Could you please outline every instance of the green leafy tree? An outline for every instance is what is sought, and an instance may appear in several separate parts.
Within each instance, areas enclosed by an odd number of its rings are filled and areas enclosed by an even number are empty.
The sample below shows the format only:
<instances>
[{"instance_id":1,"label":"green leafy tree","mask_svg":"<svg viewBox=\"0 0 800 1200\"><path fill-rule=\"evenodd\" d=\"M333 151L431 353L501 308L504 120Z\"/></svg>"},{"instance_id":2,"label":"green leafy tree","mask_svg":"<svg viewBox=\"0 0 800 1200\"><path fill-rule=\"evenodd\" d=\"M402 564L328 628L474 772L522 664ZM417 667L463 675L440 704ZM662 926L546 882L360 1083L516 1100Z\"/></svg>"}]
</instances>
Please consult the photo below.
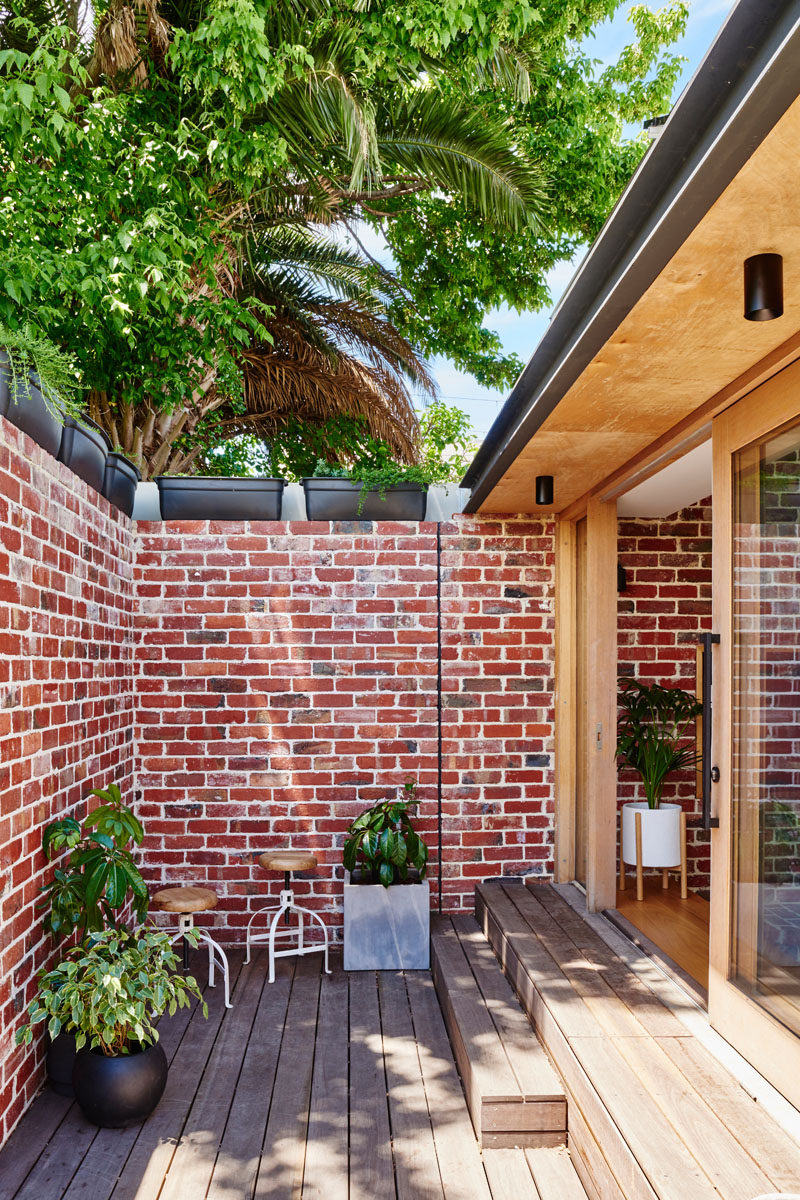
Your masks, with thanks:
<instances>
[{"instance_id":1,"label":"green leafy tree","mask_svg":"<svg viewBox=\"0 0 800 1200\"><path fill-rule=\"evenodd\" d=\"M399 457L414 461L417 435L408 389L424 380L420 353L446 353L486 382L502 382L518 368L482 324L489 308L502 301L527 309L545 302L544 272L598 228L643 150L622 135L623 124L664 109L677 71L676 59L663 51L682 26L682 3L658 16L636 9L636 43L612 66L597 74L580 48L595 22L616 11L620 0L552 0L536 5L509 0L374 0L136 0L97 0L93 22L80 23L76 6L17 0L0 20L0 318L12 331L27 320L75 355L92 414L148 474L195 468L216 438L275 433L275 381L291 373L298 399L301 376L316 373L339 399L326 410L282 412L279 421L301 420L323 437L327 422L365 416L372 436L390 442ZM350 285L343 254L335 271L314 274L333 237L346 231L356 239L365 220L385 231L399 268L396 281L360 247Z\"/></svg>"}]
</instances>

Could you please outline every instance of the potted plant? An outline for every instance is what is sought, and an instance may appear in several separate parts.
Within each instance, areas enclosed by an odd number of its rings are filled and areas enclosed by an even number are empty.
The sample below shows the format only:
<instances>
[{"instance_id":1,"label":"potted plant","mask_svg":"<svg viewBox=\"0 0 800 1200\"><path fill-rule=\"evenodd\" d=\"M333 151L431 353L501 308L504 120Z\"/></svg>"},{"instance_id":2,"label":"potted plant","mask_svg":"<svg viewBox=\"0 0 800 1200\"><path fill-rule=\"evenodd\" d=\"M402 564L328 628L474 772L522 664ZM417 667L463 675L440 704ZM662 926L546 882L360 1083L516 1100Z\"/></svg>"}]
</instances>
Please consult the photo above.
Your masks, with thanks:
<instances>
[{"instance_id":1,"label":"potted plant","mask_svg":"<svg viewBox=\"0 0 800 1200\"><path fill-rule=\"evenodd\" d=\"M658 868L675 867L681 860L680 831L681 804L662 802L663 783L674 772L697 767L699 757L694 740L690 738L690 727L703 708L695 697L683 690L628 679L623 681L619 697L617 756L620 768L629 767L641 777L646 800L624 804L622 811L622 861L629 864L636 863L636 812L642 813L642 866Z\"/></svg>"},{"instance_id":2,"label":"potted plant","mask_svg":"<svg viewBox=\"0 0 800 1200\"><path fill-rule=\"evenodd\" d=\"M158 476L154 479L158 487L161 515L164 520L215 520L270 521L280 520L285 479L245 476L177 476Z\"/></svg>"},{"instance_id":3,"label":"potted plant","mask_svg":"<svg viewBox=\"0 0 800 1200\"><path fill-rule=\"evenodd\" d=\"M37 993L28 1008L26 1024L18 1031L17 1042L31 1042L34 1026L45 1021L53 1038L62 1030L74 1034L77 1050L73 1071L74 1094L86 1118L99 1126L117 1128L145 1118L155 1109L166 1085L168 1065L154 1022L165 1012L189 1005L191 996L200 998L205 1016L208 1012L194 977L177 974L178 959L167 932L145 926L133 934L123 929L109 929L92 935L90 941L73 946L54 969L40 972ZM187 934L196 944L197 932Z\"/></svg>"},{"instance_id":4,"label":"potted plant","mask_svg":"<svg viewBox=\"0 0 800 1200\"><path fill-rule=\"evenodd\" d=\"M78 387L76 370L73 361L29 323L14 331L0 321L0 380L0 414L28 435L54 457L58 454L62 436L63 414L78 412L77 395Z\"/></svg>"},{"instance_id":5,"label":"potted plant","mask_svg":"<svg viewBox=\"0 0 800 1200\"><path fill-rule=\"evenodd\" d=\"M302 479L306 502L306 513L309 520L425 520L428 487L458 482L463 476L476 447L469 417L459 409L435 402L424 411L420 419L420 433L417 459L414 463L402 464L395 461L385 443L367 437L362 454L349 465L318 461L313 475Z\"/></svg>"},{"instance_id":6,"label":"potted plant","mask_svg":"<svg viewBox=\"0 0 800 1200\"><path fill-rule=\"evenodd\" d=\"M143 838L142 826L132 812L122 804L121 791L112 783L107 789L94 789L90 794L103 801L80 823L73 817L66 817L47 825L43 835L43 849L48 861L68 850L69 856L65 865L55 867L52 880L43 887L39 906L45 909L44 926L56 942L77 934L79 941L84 944L89 936L121 924L121 914L131 908L137 920L142 921L147 914L149 901L147 888L135 862L131 847L140 844ZM72 1095L72 1072L75 1055L75 1041L69 1033L52 1035L47 1054L47 1070L51 1085L59 1094Z\"/></svg>"},{"instance_id":7,"label":"potted plant","mask_svg":"<svg viewBox=\"0 0 800 1200\"><path fill-rule=\"evenodd\" d=\"M344 848L345 883L344 888L344 969L350 970L427 969L430 961L429 947L430 905L429 884L425 877L429 849L413 828L408 809L415 804L416 784L409 779L396 799L382 802L362 812L350 826Z\"/></svg>"}]
</instances>

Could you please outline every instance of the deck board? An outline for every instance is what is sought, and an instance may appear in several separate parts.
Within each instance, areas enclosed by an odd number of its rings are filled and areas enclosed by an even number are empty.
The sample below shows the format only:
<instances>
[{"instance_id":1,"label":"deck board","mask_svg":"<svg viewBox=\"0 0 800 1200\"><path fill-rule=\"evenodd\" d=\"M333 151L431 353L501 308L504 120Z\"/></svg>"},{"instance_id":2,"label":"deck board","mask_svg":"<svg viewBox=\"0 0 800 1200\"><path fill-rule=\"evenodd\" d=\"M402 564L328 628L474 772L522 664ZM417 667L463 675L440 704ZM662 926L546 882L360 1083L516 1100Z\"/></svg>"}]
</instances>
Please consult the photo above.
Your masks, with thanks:
<instances>
[{"instance_id":1,"label":"deck board","mask_svg":"<svg viewBox=\"0 0 800 1200\"><path fill-rule=\"evenodd\" d=\"M204 989L211 1013L207 1022L196 1005L162 1022L162 1042L171 1062L167 1091L151 1119L125 1130L99 1130L85 1121L75 1105L44 1090L0 1154L0 1200L243 1200L296 1198L300 1200L375 1200L507 1200L506 1180L520 1181L519 1200L539 1200L533 1170L521 1150L484 1160L476 1140L430 972L343 973L340 954L332 955L333 975L321 974L321 956L278 962L276 983L267 984L265 951L245 967L241 951L230 951L233 1009L224 1010L221 988ZM543 1180L565 1168L562 1158L538 1159ZM204 986L204 960L198 954L196 975ZM570 1200L577 1180L573 1171L564 1198ZM479 963L479 945L473 944L474 962ZM516 1035L528 1028L522 1017Z\"/></svg>"},{"instance_id":2,"label":"deck board","mask_svg":"<svg viewBox=\"0 0 800 1200\"><path fill-rule=\"evenodd\" d=\"M643 981L624 978L625 966L611 948L552 887L488 884L477 889L480 921L561 1075L567 1090L571 1156L588 1195L599 1200L616 1195L631 1200L667 1200L690 1195L696 1200L747 1200L781 1190L796 1192L800 1183L800 1150L655 994L642 998ZM550 1185L537 1179L540 1192Z\"/></svg>"}]
</instances>

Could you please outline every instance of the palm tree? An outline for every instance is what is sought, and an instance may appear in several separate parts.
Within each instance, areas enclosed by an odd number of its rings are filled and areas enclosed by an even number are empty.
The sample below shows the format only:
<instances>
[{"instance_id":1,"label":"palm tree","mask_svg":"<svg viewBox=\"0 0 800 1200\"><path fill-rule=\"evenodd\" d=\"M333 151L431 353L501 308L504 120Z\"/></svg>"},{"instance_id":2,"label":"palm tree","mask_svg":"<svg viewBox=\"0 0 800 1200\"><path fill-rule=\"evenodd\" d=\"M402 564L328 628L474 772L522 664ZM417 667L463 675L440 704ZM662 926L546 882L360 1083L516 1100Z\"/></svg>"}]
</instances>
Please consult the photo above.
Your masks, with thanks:
<instances>
[{"instance_id":1,"label":"palm tree","mask_svg":"<svg viewBox=\"0 0 800 1200\"><path fill-rule=\"evenodd\" d=\"M519 156L506 126L448 87L443 65L430 60L424 76L410 74L393 89L391 109L385 96L365 94L359 88L358 23L329 0L287 0L266 10L265 36L270 45L303 44L311 60L270 99L268 116L288 143L288 167L265 177L246 194L231 186L213 191L214 217L218 227L215 294L220 298L254 298L264 306L259 335L239 351L243 393L221 382L212 354L189 401L171 410L159 394L133 404L113 381L88 395L90 412L116 443L137 460L146 475L193 470L211 429L221 439L247 431L271 441L290 420L300 419L318 430L335 417L361 419L372 436L387 442L397 459L414 462L417 428L410 388L433 393L433 383L424 363L388 320L389 302L398 295L399 283L362 251L346 250L337 234L354 231L361 217L390 212L404 196L434 190L457 197L495 225L510 229L539 224L545 196L539 169ZM175 65L168 52L174 30L197 29L206 16L195 0L112 0L97 22L92 41L82 40L74 0L25 0L29 18L42 23L63 20L83 50L90 91L102 83L117 91L171 84ZM501 87L525 89L525 63L500 54L488 67ZM190 87L184 101L188 115L199 116L203 106L225 105L225 94L196 96ZM242 116L243 126L256 129L267 115L256 107ZM198 277L197 290L209 297L209 280ZM14 30L0 19L0 38Z\"/></svg>"}]
</instances>

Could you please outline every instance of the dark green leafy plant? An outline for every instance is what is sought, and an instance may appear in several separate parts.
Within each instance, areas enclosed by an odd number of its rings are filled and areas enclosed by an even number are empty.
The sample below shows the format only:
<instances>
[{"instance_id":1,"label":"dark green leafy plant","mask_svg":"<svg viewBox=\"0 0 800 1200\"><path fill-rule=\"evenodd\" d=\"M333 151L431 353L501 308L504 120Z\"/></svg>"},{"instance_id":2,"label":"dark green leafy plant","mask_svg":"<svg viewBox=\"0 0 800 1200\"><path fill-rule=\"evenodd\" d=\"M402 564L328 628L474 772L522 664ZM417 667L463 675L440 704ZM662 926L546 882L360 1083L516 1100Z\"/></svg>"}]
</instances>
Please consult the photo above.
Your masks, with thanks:
<instances>
[{"instance_id":1,"label":"dark green leafy plant","mask_svg":"<svg viewBox=\"0 0 800 1200\"><path fill-rule=\"evenodd\" d=\"M664 782L669 775L680 770L695 768L701 759L694 742L688 740L692 723L702 712L702 704L689 693L677 688L668 688L658 684L644 684L634 679L625 679L618 700L620 709L617 734L617 756L620 767L628 767L640 774L649 808L656 809L660 806Z\"/></svg>"},{"instance_id":2,"label":"dark green leafy plant","mask_svg":"<svg viewBox=\"0 0 800 1200\"><path fill-rule=\"evenodd\" d=\"M192 995L200 999L205 1017L208 1012L195 979L177 972L178 957L172 948L168 932L149 927L132 934L122 929L110 929L93 935L90 943L71 947L58 965L49 971L40 971L37 993L27 1009L27 1021L16 1033L17 1044L31 1042L35 1025L46 1021L50 1036L54 1038L62 1031L74 1034L78 1051L86 1044L108 1056L127 1055L134 1049L158 1041L158 1033L154 1023L164 1013L174 1014L178 1007L188 1006ZM193 945L197 945L197 932L192 930L186 935Z\"/></svg>"},{"instance_id":3,"label":"dark green leafy plant","mask_svg":"<svg viewBox=\"0 0 800 1200\"><path fill-rule=\"evenodd\" d=\"M386 887L408 880L409 868L416 868L420 880L424 879L427 870L428 848L413 828L408 809L415 804L416 782L408 779L403 788L404 797L378 804L362 812L349 828L343 854L344 867L352 874L358 867L362 869L364 882L379 883Z\"/></svg>"},{"instance_id":4,"label":"dark green leafy plant","mask_svg":"<svg viewBox=\"0 0 800 1200\"><path fill-rule=\"evenodd\" d=\"M56 867L51 882L44 887L40 905L46 908L44 926L56 940L77 932L81 940L108 927L118 928L120 913L131 899L136 917L141 922L147 914L149 899L146 885L134 860L131 846L141 844L144 834L141 824L130 810L122 804L121 792L116 784L110 784L107 789L93 789L90 794L105 802L87 815L82 824L71 816L47 825L43 837L43 849L49 860L66 850L71 851L65 868Z\"/></svg>"}]
</instances>

